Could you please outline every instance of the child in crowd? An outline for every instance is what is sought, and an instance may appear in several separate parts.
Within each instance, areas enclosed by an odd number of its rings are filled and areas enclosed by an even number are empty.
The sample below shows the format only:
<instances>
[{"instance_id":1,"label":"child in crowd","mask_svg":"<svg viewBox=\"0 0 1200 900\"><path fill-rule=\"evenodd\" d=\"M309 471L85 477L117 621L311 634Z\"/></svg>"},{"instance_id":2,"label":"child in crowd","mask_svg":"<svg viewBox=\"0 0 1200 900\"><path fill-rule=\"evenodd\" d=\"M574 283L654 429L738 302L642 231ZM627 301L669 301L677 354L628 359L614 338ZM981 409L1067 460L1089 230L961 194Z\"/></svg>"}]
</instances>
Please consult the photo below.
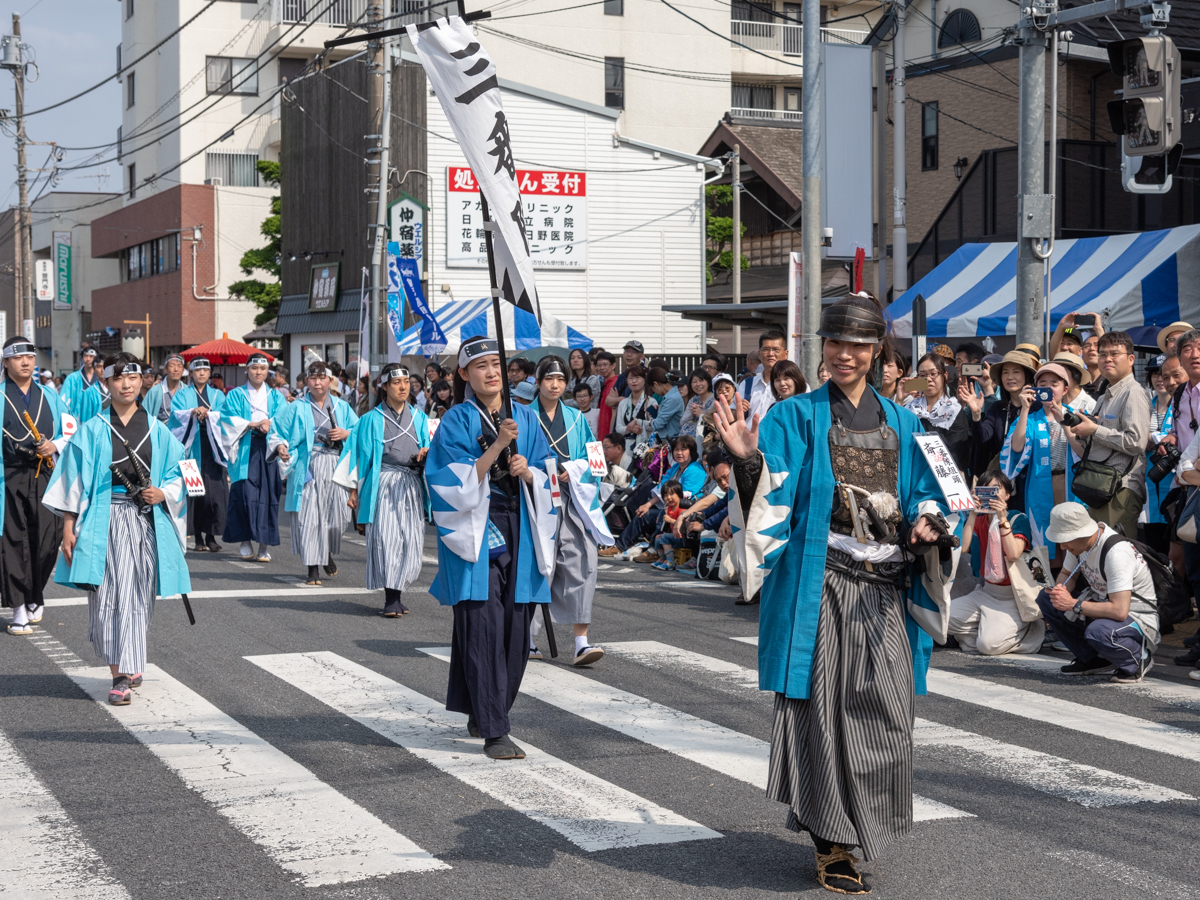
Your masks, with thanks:
<instances>
[{"instance_id":1,"label":"child in crowd","mask_svg":"<svg viewBox=\"0 0 1200 900\"><path fill-rule=\"evenodd\" d=\"M675 536L673 530L675 522L685 513L681 506L683 498L683 488L679 481L673 479L663 483L660 494L665 507L662 522L662 531L655 539L654 544L660 559L653 564L653 568L663 571L673 571L675 567L675 548L683 543L683 539Z\"/></svg>"},{"instance_id":2,"label":"child in crowd","mask_svg":"<svg viewBox=\"0 0 1200 900\"><path fill-rule=\"evenodd\" d=\"M591 430L593 435L599 434L599 424L600 410L594 407L594 397L591 385L586 381L581 380L575 385L573 396L576 407L583 415L585 421Z\"/></svg>"}]
</instances>

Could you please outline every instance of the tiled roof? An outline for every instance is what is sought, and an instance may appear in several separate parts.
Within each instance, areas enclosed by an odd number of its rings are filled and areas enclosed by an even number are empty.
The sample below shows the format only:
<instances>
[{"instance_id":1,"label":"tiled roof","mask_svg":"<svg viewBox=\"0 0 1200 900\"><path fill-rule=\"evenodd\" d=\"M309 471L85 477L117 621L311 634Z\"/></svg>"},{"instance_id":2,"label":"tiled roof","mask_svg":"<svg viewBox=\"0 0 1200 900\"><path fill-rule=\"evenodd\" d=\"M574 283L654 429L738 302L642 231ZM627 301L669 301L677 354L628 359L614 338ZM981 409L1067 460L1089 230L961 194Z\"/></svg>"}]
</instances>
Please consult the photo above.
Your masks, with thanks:
<instances>
[{"instance_id":1,"label":"tiled roof","mask_svg":"<svg viewBox=\"0 0 1200 900\"><path fill-rule=\"evenodd\" d=\"M781 127L768 124L751 124L726 120L719 123L699 152L701 156L711 157L721 155L732 150L735 144L739 145L743 162L747 164L783 198L792 209L800 209L802 189L802 169L801 156L802 130L793 126Z\"/></svg>"}]
</instances>

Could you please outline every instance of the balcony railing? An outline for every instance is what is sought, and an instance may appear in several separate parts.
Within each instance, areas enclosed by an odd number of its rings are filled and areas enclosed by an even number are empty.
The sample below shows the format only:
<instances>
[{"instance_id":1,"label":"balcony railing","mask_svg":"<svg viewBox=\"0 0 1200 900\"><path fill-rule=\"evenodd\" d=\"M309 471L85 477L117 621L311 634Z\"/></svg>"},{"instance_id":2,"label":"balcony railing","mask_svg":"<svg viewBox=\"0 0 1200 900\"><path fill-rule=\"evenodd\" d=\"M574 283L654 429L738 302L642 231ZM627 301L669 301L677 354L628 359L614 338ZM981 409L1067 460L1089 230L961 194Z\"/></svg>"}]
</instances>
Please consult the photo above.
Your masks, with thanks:
<instances>
[{"instance_id":1,"label":"balcony railing","mask_svg":"<svg viewBox=\"0 0 1200 900\"><path fill-rule=\"evenodd\" d=\"M798 123L802 122L802 112L796 112L774 109L761 109L741 107L732 107L729 111L730 118L741 118L785 121Z\"/></svg>"},{"instance_id":2,"label":"balcony railing","mask_svg":"<svg viewBox=\"0 0 1200 900\"><path fill-rule=\"evenodd\" d=\"M749 48L766 52L780 53L786 56L801 56L803 49L803 27L799 25L791 25L772 22L763 22L731 20L731 36L738 42ZM859 44L866 38L868 31L834 28L821 28L822 42L837 42Z\"/></svg>"},{"instance_id":3,"label":"balcony railing","mask_svg":"<svg viewBox=\"0 0 1200 900\"><path fill-rule=\"evenodd\" d=\"M311 22L342 26L364 20L369 0L334 0L331 6L330 0L275 0L277 21L284 23Z\"/></svg>"}]
</instances>

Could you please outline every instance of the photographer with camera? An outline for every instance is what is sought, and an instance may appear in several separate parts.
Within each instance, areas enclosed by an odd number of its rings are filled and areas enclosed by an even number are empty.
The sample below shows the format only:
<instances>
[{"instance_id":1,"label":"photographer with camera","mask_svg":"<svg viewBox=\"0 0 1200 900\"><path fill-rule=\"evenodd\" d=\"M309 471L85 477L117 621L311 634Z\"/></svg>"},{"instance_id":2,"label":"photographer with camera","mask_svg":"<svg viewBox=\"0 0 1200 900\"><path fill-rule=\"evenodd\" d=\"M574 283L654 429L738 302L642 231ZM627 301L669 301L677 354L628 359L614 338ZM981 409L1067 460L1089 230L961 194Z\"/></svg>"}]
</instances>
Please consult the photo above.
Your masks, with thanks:
<instances>
[{"instance_id":1,"label":"photographer with camera","mask_svg":"<svg viewBox=\"0 0 1200 900\"><path fill-rule=\"evenodd\" d=\"M1148 360L1146 367L1146 382L1153 392L1150 415L1150 436L1147 447L1146 500L1144 511L1146 518L1144 528L1145 542L1161 553L1169 553L1171 527L1160 508L1174 482L1173 475L1183 453L1170 438L1174 420L1172 398L1174 385L1163 372L1168 356L1163 354Z\"/></svg>"}]
</instances>

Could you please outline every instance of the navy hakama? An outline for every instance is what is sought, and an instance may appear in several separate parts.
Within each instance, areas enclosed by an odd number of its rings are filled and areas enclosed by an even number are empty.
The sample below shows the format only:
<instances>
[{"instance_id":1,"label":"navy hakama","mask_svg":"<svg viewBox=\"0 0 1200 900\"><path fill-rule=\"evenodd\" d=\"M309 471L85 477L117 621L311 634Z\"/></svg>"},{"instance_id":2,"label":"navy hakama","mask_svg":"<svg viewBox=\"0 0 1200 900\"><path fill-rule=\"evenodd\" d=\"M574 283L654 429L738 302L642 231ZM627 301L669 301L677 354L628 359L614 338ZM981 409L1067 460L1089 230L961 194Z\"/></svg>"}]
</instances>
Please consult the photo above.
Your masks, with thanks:
<instances>
[{"instance_id":1,"label":"navy hakama","mask_svg":"<svg viewBox=\"0 0 1200 900\"><path fill-rule=\"evenodd\" d=\"M277 460L268 460L267 437L255 430L251 435L246 479L234 482L229 493L228 512L222 539L227 542L257 542L270 546L280 545L278 521L279 504L284 485L279 474Z\"/></svg>"}]
</instances>

